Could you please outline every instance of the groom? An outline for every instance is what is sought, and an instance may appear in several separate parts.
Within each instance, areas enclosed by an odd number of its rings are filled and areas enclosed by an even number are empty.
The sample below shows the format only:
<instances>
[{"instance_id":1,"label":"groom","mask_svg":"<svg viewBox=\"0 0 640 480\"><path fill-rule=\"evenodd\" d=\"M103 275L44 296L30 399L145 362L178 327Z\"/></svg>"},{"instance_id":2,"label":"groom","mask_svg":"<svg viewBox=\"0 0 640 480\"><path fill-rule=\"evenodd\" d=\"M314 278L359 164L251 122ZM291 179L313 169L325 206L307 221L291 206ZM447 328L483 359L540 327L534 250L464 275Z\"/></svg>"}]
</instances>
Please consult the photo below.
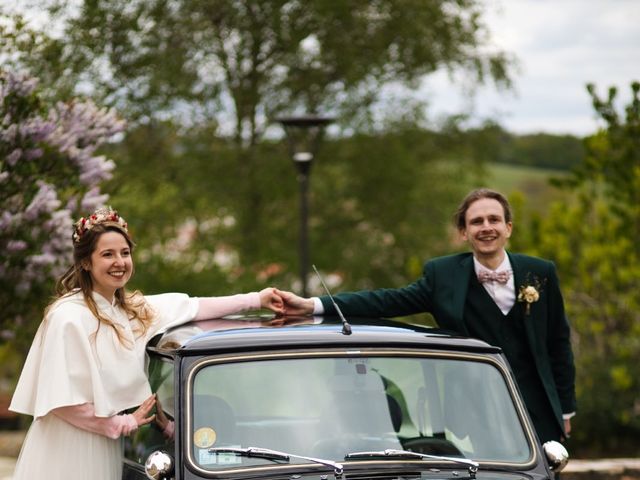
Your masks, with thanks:
<instances>
[{"instance_id":1,"label":"groom","mask_svg":"<svg viewBox=\"0 0 640 480\"><path fill-rule=\"evenodd\" d=\"M344 315L395 317L430 311L440 327L468 336L475 337L502 348L511 366L541 442L564 439L570 432L570 418L575 414L576 404L574 385L575 370L570 342L570 328L564 312L564 306L555 267L552 262L534 257L507 252L505 246L512 233L512 216L508 200L498 192L487 189L477 189L467 195L455 215L456 225L464 240L470 244L471 252L435 258L425 264L422 277L406 287L336 294L334 298ZM303 298L289 292L279 292L284 300L287 314L332 314L336 311L329 297Z\"/></svg>"}]
</instances>

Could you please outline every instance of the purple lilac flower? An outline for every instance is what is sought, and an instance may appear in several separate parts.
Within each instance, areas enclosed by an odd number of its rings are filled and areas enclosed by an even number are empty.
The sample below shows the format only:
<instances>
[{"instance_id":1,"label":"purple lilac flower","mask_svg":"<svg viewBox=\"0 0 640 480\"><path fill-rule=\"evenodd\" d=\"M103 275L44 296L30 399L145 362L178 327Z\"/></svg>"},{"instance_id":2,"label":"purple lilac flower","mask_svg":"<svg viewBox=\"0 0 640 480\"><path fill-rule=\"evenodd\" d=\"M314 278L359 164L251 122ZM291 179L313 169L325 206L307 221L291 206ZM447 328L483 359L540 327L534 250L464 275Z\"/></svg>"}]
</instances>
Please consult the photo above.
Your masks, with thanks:
<instances>
[{"instance_id":1,"label":"purple lilac flower","mask_svg":"<svg viewBox=\"0 0 640 480\"><path fill-rule=\"evenodd\" d=\"M6 247L6 251L9 253L17 253L26 250L28 246L26 242L22 240L11 240L7 243Z\"/></svg>"},{"instance_id":2,"label":"purple lilac flower","mask_svg":"<svg viewBox=\"0 0 640 480\"><path fill-rule=\"evenodd\" d=\"M27 96L33 92L37 86L38 82L38 79L30 76L27 72L20 72L16 73L10 72L5 72L0 78L1 79L5 78L7 86L7 91L23 97Z\"/></svg>"},{"instance_id":3,"label":"purple lilac flower","mask_svg":"<svg viewBox=\"0 0 640 480\"><path fill-rule=\"evenodd\" d=\"M79 203L78 200L78 196L76 195L71 195L67 200L66 204L64 208L66 210L73 212L78 210Z\"/></svg>"},{"instance_id":4,"label":"purple lilac flower","mask_svg":"<svg viewBox=\"0 0 640 480\"><path fill-rule=\"evenodd\" d=\"M31 202L27 207L24 213L25 220L30 221L34 220L43 213L48 213L53 211L59 207L61 202L58 200L56 191L52 185L42 181L38 181L39 190L38 191Z\"/></svg>"},{"instance_id":5,"label":"purple lilac flower","mask_svg":"<svg viewBox=\"0 0 640 480\"><path fill-rule=\"evenodd\" d=\"M95 185L105 180L112 178L111 172L115 166L114 162L105 158L104 156L99 156L95 157L91 157L81 164L81 172L79 178L84 185L90 186Z\"/></svg>"},{"instance_id":6,"label":"purple lilac flower","mask_svg":"<svg viewBox=\"0 0 640 480\"><path fill-rule=\"evenodd\" d=\"M50 219L45 222L46 228L50 230L54 230L58 229L59 230L62 225L62 229L71 229L73 224L72 216L72 212L67 208L53 211Z\"/></svg>"},{"instance_id":7,"label":"purple lilac flower","mask_svg":"<svg viewBox=\"0 0 640 480\"><path fill-rule=\"evenodd\" d=\"M6 231L7 230L13 225L15 217L12 213L6 210L0 214L0 232Z\"/></svg>"},{"instance_id":8,"label":"purple lilac flower","mask_svg":"<svg viewBox=\"0 0 640 480\"><path fill-rule=\"evenodd\" d=\"M32 117L20 126L18 130L21 136L33 142L39 142L46 141L51 134L55 131L56 125L52 122L39 117Z\"/></svg>"},{"instance_id":9,"label":"purple lilac flower","mask_svg":"<svg viewBox=\"0 0 640 480\"><path fill-rule=\"evenodd\" d=\"M61 253L66 255L71 249L70 239L73 225L72 212L63 208L52 213L51 218L44 223L44 228L49 234L46 242L42 247L42 252L57 254Z\"/></svg>"},{"instance_id":10,"label":"purple lilac flower","mask_svg":"<svg viewBox=\"0 0 640 480\"><path fill-rule=\"evenodd\" d=\"M37 267L46 267L54 264L58 261L55 256L49 253L42 253L44 254L33 255L28 258L28 261L33 265Z\"/></svg>"},{"instance_id":11,"label":"purple lilac flower","mask_svg":"<svg viewBox=\"0 0 640 480\"><path fill-rule=\"evenodd\" d=\"M11 144L15 142L16 136L19 130L17 124L13 123L4 129L0 129L0 141L6 142L7 144ZM8 113L2 123L3 125L11 123L11 119Z\"/></svg>"},{"instance_id":12,"label":"purple lilac flower","mask_svg":"<svg viewBox=\"0 0 640 480\"><path fill-rule=\"evenodd\" d=\"M33 148L26 150L24 154L25 159L29 161L37 159L43 156L43 152L42 148Z\"/></svg>"},{"instance_id":13,"label":"purple lilac flower","mask_svg":"<svg viewBox=\"0 0 640 480\"><path fill-rule=\"evenodd\" d=\"M87 191L82 199L81 204L81 210L85 212L92 212L99 206L107 204L109 199L109 195L100 193L99 187L94 187Z\"/></svg>"},{"instance_id":14,"label":"purple lilac flower","mask_svg":"<svg viewBox=\"0 0 640 480\"><path fill-rule=\"evenodd\" d=\"M6 161L9 166L15 166L18 161L22 155L22 149L18 148L16 148L6 157Z\"/></svg>"}]
</instances>

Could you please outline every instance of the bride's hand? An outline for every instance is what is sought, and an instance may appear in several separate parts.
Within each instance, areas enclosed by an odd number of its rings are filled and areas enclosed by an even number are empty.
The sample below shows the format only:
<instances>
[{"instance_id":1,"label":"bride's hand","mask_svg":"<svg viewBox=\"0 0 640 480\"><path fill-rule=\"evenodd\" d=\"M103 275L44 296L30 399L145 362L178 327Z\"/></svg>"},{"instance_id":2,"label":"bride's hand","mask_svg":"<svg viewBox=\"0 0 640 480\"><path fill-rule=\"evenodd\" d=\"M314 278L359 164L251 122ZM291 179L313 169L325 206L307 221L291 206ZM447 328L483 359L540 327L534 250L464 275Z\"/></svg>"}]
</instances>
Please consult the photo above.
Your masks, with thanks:
<instances>
[{"instance_id":1,"label":"bride's hand","mask_svg":"<svg viewBox=\"0 0 640 480\"><path fill-rule=\"evenodd\" d=\"M269 287L264 289L259 292L261 307L271 310L278 315L282 315L284 312L284 305L283 301L281 297L276 289L272 287Z\"/></svg>"},{"instance_id":2,"label":"bride's hand","mask_svg":"<svg viewBox=\"0 0 640 480\"><path fill-rule=\"evenodd\" d=\"M156 402L156 396L157 395L153 394L145 400L132 414L136 421L138 426L142 426L151 422L156 418L156 414L149 415L154 406Z\"/></svg>"}]
</instances>

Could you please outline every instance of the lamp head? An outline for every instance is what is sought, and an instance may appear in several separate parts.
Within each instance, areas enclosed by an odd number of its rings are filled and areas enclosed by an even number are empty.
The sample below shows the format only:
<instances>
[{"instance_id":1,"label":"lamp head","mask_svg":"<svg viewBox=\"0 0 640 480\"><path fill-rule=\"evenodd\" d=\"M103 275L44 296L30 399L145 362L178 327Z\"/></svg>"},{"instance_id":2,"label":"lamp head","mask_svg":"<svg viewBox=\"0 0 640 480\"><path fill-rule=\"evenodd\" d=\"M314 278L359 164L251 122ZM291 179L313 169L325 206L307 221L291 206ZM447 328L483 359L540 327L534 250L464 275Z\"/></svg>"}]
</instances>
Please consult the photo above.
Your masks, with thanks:
<instances>
[{"instance_id":1,"label":"lamp head","mask_svg":"<svg viewBox=\"0 0 640 480\"><path fill-rule=\"evenodd\" d=\"M326 126L335 120L333 117L329 117L316 115L302 115L298 116L277 117L276 121L280 123L284 128L288 143L290 155L299 170L304 173L307 173L316 154Z\"/></svg>"}]
</instances>

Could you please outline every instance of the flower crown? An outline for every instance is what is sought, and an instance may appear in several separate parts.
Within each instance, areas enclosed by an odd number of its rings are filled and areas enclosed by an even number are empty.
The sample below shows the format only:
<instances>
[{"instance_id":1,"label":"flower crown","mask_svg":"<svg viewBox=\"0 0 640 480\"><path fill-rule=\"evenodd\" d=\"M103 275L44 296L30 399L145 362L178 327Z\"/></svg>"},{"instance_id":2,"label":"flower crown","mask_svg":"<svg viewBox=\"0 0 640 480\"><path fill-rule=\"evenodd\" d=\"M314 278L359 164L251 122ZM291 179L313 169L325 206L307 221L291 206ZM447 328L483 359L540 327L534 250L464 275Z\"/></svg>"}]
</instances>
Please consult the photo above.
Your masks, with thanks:
<instances>
[{"instance_id":1,"label":"flower crown","mask_svg":"<svg viewBox=\"0 0 640 480\"><path fill-rule=\"evenodd\" d=\"M103 207L96 210L93 214L88 217L81 217L74 225L73 241L77 243L87 231L91 230L95 225L106 223L114 223L120 226L124 231L128 233L127 222L114 210L110 207Z\"/></svg>"}]
</instances>

